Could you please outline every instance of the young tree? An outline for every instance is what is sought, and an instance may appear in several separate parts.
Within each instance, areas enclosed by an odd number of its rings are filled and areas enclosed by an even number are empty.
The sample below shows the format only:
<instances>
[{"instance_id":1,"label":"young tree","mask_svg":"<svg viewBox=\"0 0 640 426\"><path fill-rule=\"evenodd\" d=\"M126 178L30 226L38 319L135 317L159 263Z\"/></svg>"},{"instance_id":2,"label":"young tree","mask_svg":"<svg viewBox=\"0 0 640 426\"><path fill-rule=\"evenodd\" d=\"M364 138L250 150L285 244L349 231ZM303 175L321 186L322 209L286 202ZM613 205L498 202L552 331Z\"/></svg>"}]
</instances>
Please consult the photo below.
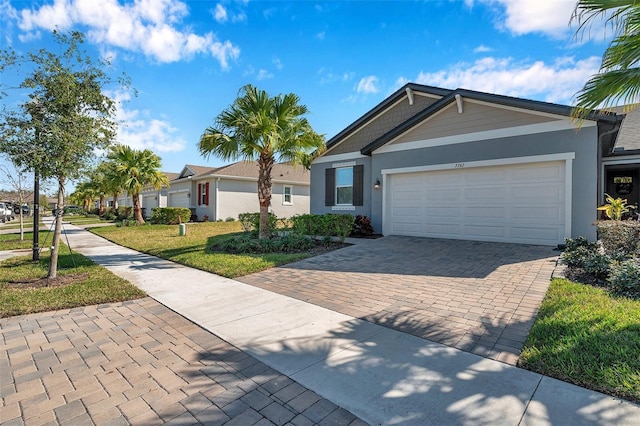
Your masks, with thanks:
<instances>
[{"instance_id":1,"label":"young tree","mask_svg":"<svg viewBox=\"0 0 640 426\"><path fill-rule=\"evenodd\" d=\"M609 108L620 104L638 104L640 91L640 31L640 3L636 0L578 0L571 20L579 25L575 36L583 35L596 19L601 19L613 29L614 37L604 53L599 72L588 80L580 91L576 93L576 106L573 112L574 117L580 120L584 119L597 108Z\"/></svg>"},{"instance_id":2,"label":"young tree","mask_svg":"<svg viewBox=\"0 0 640 426\"><path fill-rule=\"evenodd\" d=\"M12 201L19 206L20 240L24 241L24 218L22 206L30 201L28 197L33 194L32 188L27 184L28 180L27 173L20 169L14 164L13 170L7 166L0 166L0 171L2 175L2 181L8 183L12 189L14 194Z\"/></svg>"},{"instance_id":3,"label":"young tree","mask_svg":"<svg viewBox=\"0 0 640 426\"><path fill-rule=\"evenodd\" d=\"M308 113L307 107L299 103L299 97L293 93L271 97L265 91L261 91L251 85L247 85L242 88L236 101L216 117L214 126L206 129L199 142L199 152L207 158L213 154L225 160L233 160L256 161L258 166L258 194L260 213L259 238L269 237L268 210L271 204L272 188L271 171L277 160L301 164L307 163L311 151L324 147L324 138L313 131L312 127L304 116Z\"/></svg>"},{"instance_id":4,"label":"young tree","mask_svg":"<svg viewBox=\"0 0 640 426\"><path fill-rule=\"evenodd\" d=\"M10 51L4 51L0 57L3 61L0 68L22 65L30 68L19 88L26 91L29 100L19 105L16 110L4 112L1 125L0 151L5 152L16 164L39 173L40 177L56 179L58 187L57 217L47 278L56 278L61 230L61 216L64 206L65 185L71 179L79 178L89 167L95 155L95 150L107 148L115 136L116 124L114 120L115 102L103 93L104 87L115 82L105 71L109 63L93 60L83 48L84 34L77 32L64 34L54 31L53 36L62 49L59 54L43 49L22 56Z\"/></svg>"},{"instance_id":5,"label":"young tree","mask_svg":"<svg viewBox=\"0 0 640 426\"><path fill-rule=\"evenodd\" d=\"M109 153L107 157L108 161L113 163L113 169L118 175L122 176L122 189L131 195L134 212L134 217L140 225L145 223L140 204L140 193L145 187L151 186L158 190L164 185L168 185L168 179L166 175L161 172L161 158L148 149L142 150L136 150L124 145L116 145Z\"/></svg>"}]
</instances>

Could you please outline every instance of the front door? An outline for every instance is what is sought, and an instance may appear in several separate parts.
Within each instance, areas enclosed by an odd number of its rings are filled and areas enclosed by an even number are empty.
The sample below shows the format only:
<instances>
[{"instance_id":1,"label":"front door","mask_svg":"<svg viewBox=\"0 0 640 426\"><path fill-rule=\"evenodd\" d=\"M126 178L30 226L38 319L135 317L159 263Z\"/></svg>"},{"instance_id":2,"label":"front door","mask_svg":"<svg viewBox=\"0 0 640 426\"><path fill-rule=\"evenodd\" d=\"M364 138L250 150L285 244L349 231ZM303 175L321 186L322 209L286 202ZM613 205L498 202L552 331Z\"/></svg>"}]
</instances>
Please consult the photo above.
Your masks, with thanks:
<instances>
[{"instance_id":1,"label":"front door","mask_svg":"<svg viewBox=\"0 0 640 426\"><path fill-rule=\"evenodd\" d=\"M628 205L633 205L638 206L640 203L640 188L639 169L637 168L630 169L608 170L607 175L606 193L615 198L619 198L626 199Z\"/></svg>"}]
</instances>

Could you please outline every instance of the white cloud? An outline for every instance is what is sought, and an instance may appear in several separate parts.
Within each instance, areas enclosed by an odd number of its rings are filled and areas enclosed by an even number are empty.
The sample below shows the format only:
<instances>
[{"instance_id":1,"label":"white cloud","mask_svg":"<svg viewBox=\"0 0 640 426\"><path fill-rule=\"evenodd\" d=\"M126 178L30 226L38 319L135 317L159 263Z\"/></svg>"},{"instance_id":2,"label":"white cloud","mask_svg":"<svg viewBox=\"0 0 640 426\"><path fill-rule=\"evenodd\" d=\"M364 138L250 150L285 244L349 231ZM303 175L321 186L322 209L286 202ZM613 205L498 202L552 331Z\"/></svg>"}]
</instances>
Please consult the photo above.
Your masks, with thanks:
<instances>
[{"instance_id":1,"label":"white cloud","mask_svg":"<svg viewBox=\"0 0 640 426\"><path fill-rule=\"evenodd\" d=\"M53 5L44 5L36 9L25 9L20 12L19 27L29 35L41 29L51 30L55 28L65 30L77 25L86 28L86 32L90 40L101 45L101 49L118 48L135 52L140 52L159 62L174 62L188 59L198 54L208 54L217 59L223 69L228 68L231 60L238 58L241 50L228 40L220 42L212 32L201 35L195 33L189 28L180 24L188 14L187 4L179 0L139 0L123 5L116 0L101 0L100 7L96 7L95 0L54 0Z\"/></svg>"},{"instance_id":2,"label":"white cloud","mask_svg":"<svg viewBox=\"0 0 640 426\"><path fill-rule=\"evenodd\" d=\"M256 77L257 81L273 78L274 75L266 70L264 69L260 69L257 74Z\"/></svg>"},{"instance_id":3,"label":"white cloud","mask_svg":"<svg viewBox=\"0 0 640 426\"><path fill-rule=\"evenodd\" d=\"M279 58L275 58L272 60L272 64L277 68L275 69L281 70L283 67L283 65L280 59Z\"/></svg>"},{"instance_id":4,"label":"white cloud","mask_svg":"<svg viewBox=\"0 0 640 426\"><path fill-rule=\"evenodd\" d=\"M146 117L147 113L135 109L129 110L125 108L125 103L130 100L131 95L127 92L121 91L110 95L116 102L117 108L115 117L119 124L116 140L117 143L130 146L135 149L148 149L159 152L176 152L184 150L187 144L185 139L177 134L177 129L172 126L168 121L155 118Z\"/></svg>"},{"instance_id":5,"label":"white cloud","mask_svg":"<svg viewBox=\"0 0 640 426\"><path fill-rule=\"evenodd\" d=\"M575 1L565 0L537 0L533 1L517 0L481 0L482 3L493 5L497 4L504 8L504 16L501 16L497 27L504 28L517 35L520 35L535 32L545 33L554 37L562 37L569 31L569 24L575 5Z\"/></svg>"},{"instance_id":6,"label":"white cloud","mask_svg":"<svg viewBox=\"0 0 640 426\"><path fill-rule=\"evenodd\" d=\"M217 3L213 12L214 18L217 22L222 23L227 21L228 20L228 16L227 11L224 7L224 6L218 3L218 5Z\"/></svg>"},{"instance_id":7,"label":"white cloud","mask_svg":"<svg viewBox=\"0 0 640 426\"><path fill-rule=\"evenodd\" d=\"M453 65L447 69L434 72L420 72L416 79L417 83L442 87L450 89L462 88L510 96L529 98L558 103L570 103L574 94L581 89L590 76L596 73L599 69L601 58L593 56L579 61L572 57L562 57L549 64L543 61L525 62L517 62L510 58L502 58L486 57L471 63L461 63Z\"/></svg>"},{"instance_id":8,"label":"white cloud","mask_svg":"<svg viewBox=\"0 0 640 426\"><path fill-rule=\"evenodd\" d=\"M353 72L334 73L330 67L329 69L322 67L317 72L318 77L319 75L319 80L320 84L324 84L336 82L346 82L351 80L355 77L355 73Z\"/></svg>"},{"instance_id":9,"label":"white cloud","mask_svg":"<svg viewBox=\"0 0 640 426\"><path fill-rule=\"evenodd\" d=\"M324 31L316 34L316 38L318 38L320 40L324 40L325 38L325 33Z\"/></svg>"},{"instance_id":10,"label":"white cloud","mask_svg":"<svg viewBox=\"0 0 640 426\"><path fill-rule=\"evenodd\" d=\"M475 53L484 53L492 51L493 49L489 47L482 44L478 46L472 51Z\"/></svg>"},{"instance_id":11,"label":"white cloud","mask_svg":"<svg viewBox=\"0 0 640 426\"><path fill-rule=\"evenodd\" d=\"M358 84L356 90L357 93L374 94L379 92L378 83L378 78L375 76L368 76L361 79Z\"/></svg>"}]
</instances>

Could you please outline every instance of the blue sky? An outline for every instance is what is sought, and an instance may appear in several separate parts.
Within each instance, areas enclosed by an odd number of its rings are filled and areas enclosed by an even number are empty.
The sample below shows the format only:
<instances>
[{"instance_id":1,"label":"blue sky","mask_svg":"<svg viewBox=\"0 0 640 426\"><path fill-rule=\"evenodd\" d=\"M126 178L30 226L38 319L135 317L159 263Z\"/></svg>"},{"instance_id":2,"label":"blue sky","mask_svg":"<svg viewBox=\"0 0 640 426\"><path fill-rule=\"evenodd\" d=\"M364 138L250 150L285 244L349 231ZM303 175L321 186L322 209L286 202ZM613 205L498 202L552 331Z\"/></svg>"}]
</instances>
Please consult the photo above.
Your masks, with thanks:
<instances>
[{"instance_id":1,"label":"blue sky","mask_svg":"<svg viewBox=\"0 0 640 426\"><path fill-rule=\"evenodd\" d=\"M200 157L196 144L203 131L223 109L233 102L242 86L250 83L273 94L294 92L310 110L309 120L316 131L332 137L408 81L453 89L457 87L571 105L573 95L598 68L608 41L602 29L593 28L591 39L575 39L576 25L568 25L576 2L560 0L374 1L293 1L67 0L28 1L0 0L0 42L22 53L51 45L51 29L76 30L86 33L91 53L111 59L115 70L127 72L139 96L118 90L109 93L120 102L117 116L121 123L117 141L138 148L149 148L162 157L164 171L179 172L185 164L223 166L221 159Z\"/></svg>"}]
</instances>

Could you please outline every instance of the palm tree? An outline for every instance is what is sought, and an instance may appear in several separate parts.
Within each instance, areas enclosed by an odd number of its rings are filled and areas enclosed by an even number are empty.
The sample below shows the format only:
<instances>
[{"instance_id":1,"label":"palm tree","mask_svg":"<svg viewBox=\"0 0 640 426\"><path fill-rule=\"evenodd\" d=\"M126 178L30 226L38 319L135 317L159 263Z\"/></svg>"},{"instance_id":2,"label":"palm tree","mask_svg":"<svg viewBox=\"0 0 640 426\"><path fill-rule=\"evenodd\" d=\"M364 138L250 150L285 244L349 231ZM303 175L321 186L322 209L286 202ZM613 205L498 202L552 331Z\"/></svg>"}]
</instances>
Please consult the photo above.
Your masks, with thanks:
<instances>
[{"instance_id":1,"label":"palm tree","mask_svg":"<svg viewBox=\"0 0 640 426\"><path fill-rule=\"evenodd\" d=\"M249 162L257 161L258 169L258 195L260 210L259 238L269 237L268 210L271 202L272 188L271 172L276 161L283 161L302 165L309 156L310 151L321 149L324 145L324 137L315 133L304 115L308 113L307 107L299 104L299 97L293 93L271 97L265 91L261 91L251 85L241 88L238 99L215 118L215 127L210 127L205 130L199 142L199 152L208 159L213 154L224 160L243 160Z\"/></svg>"},{"instance_id":2,"label":"palm tree","mask_svg":"<svg viewBox=\"0 0 640 426\"><path fill-rule=\"evenodd\" d=\"M117 214L117 199L124 185L125 180L125 176L117 171L116 163L113 161L103 161L98 167L99 172L104 178L102 182L102 188L106 194L111 194L113 198L112 209L112 213Z\"/></svg>"},{"instance_id":3,"label":"palm tree","mask_svg":"<svg viewBox=\"0 0 640 426\"><path fill-rule=\"evenodd\" d=\"M83 181L76 185L75 190L69 197L72 203L82 205L83 209L86 211L90 210L92 204L95 199L98 195L94 185L91 181Z\"/></svg>"},{"instance_id":4,"label":"palm tree","mask_svg":"<svg viewBox=\"0 0 640 426\"><path fill-rule=\"evenodd\" d=\"M588 80L582 89L576 95L576 106L573 111L573 116L579 120L583 120L594 110L600 108L610 108L619 104L637 104L639 100L638 96L640 92L640 70L639 66L640 54L640 3L636 0L578 0L577 4L572 17L572 22L577 22L578 28L576 35L584 33L597 18L602 18L606 24L611 26L615 36L605 51L599 72Z\"/></svg>"},{"instance_id":5,"label":"palm tree","mask_svg":"<svg viewBox=\"0 0 640 426\"><path fill-rule=\"evenodd\" d=\"M122 176L122 189L127 191L132 197L134 212L134 217L140 225L145 223L142 215L139 196L143 188L148 186L152 186L156 189L160 189L163 185L168 185L168 180L165 174L160 171L161 165L160 157L148 149L142 150L136 150L124 145L116 145L106 157L114 163L114 170Z\"/></svg>"}]
</instances>

